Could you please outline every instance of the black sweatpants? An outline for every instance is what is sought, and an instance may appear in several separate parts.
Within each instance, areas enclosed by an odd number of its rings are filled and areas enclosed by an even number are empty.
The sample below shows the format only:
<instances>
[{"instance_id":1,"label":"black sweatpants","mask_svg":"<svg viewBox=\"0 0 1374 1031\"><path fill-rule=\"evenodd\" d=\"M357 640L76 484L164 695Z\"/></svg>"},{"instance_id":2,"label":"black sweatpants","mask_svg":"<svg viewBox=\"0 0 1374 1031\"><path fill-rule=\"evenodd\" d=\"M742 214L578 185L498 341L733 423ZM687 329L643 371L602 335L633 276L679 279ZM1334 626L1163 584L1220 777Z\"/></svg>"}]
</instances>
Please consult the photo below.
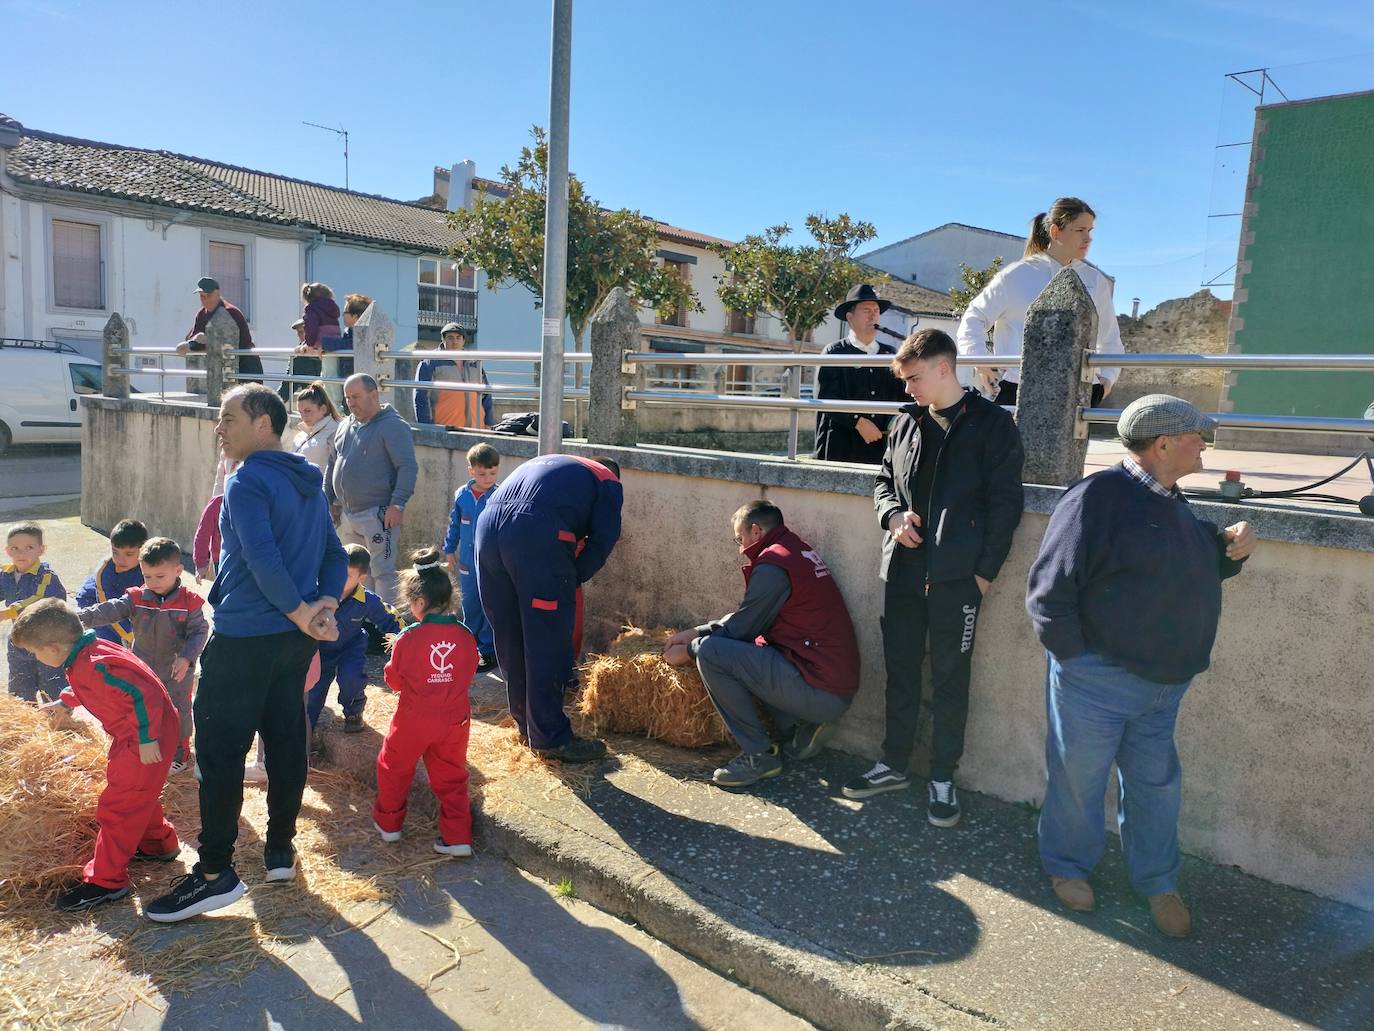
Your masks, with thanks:
<instances>
[{"instance_id":1,"label":"black sweatpants","mask_svg":"<svg viewBox=\"0 0 1374 1031\"><path fill-rule=\"evenodd\" d=\"M307 774L307 724L304 693L305 678L319 642L295 629L288 632L258 637L233 638L214 631L201 657L201 677L193 706L201 820L199 855L203 871L216 874L231 865L242 806L245 759L256 733L262 736L268 780L267 799L269 817L265 841L267 848L284 848L293 842Z\"/></svg>"},{"instance_id":2,"label":"black sweatpants","mask_svg":"<svg viewBox=\"0 0 1374 1031\"><path fill-rule=\"evenodd\" d=\"M928 635L930 643L933 729L930 775L932 780L950 781L963 753L968 709L972 652L982 596L975 579L933 582L926 593L924 562L909 550L898 546L890 566L881 621L887 674L886 691L886 729L882 760L894 770L906 772L919 728L922 689L922 668Z\"/></svg>"}]
</instances>

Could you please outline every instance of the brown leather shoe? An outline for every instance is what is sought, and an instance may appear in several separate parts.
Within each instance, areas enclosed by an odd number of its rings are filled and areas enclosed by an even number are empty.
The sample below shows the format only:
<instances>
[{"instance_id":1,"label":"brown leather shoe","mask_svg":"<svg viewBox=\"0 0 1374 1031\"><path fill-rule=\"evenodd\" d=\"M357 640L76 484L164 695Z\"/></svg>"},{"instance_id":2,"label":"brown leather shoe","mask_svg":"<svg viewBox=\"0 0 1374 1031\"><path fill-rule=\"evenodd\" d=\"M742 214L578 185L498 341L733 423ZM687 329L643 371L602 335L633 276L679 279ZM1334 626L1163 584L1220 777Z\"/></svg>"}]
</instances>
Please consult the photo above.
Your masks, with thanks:
<instances>
[{"instance_id":1,"label":"brown leather shoe","mask_svg":"<svg viewBox=\"0 0 1374 1031\"><path fill-rule=\"evenodd\" d=\"M1187 938L1191 933L1191 919L1189 911L1180 896L1175 892L1149 896L1150 909L1156 927L1164 934L1172 938Z\"/></svg>"},{"instance_id":2,"label":"brown leather shoe","mask_svg":"<svg viewBox=\"0 0 1374 1031\"><path fill-rule=\"evenodd\" d=\"M1095 908L1095 896L1091 886L1087 880L1075 878L1051 877L1053 891L1063 905L1070 910L1077 912L1092 912Z\"/></svg>"}]
</instances>

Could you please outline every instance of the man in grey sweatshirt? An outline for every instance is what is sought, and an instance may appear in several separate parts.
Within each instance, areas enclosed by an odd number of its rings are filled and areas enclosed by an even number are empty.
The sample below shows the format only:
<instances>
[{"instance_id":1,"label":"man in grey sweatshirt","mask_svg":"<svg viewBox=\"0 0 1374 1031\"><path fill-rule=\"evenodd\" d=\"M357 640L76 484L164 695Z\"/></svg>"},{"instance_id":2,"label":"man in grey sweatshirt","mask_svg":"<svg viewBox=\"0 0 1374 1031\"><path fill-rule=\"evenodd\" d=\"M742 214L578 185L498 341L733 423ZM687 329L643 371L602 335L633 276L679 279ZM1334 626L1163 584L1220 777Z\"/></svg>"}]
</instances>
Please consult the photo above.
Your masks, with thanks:
<instances>
[{"instance_id":1,"label":"man in grey sweatshirt","mask_svg":"<svg viewBox=\"0 0 1374 1031\"><path fill-rule=\"evenodd\" d=\"M347 378L343 391L350 414L336 430L334 451L324 476L324 490L337 521L339 538L343 544L358 543L370 551L372 590L389 605L395 605L397 581L395 545L405 506L415 490L418 468L410 425L389 405L381 404L376 379L364 373Z\"/></svg>"}]
</instances>

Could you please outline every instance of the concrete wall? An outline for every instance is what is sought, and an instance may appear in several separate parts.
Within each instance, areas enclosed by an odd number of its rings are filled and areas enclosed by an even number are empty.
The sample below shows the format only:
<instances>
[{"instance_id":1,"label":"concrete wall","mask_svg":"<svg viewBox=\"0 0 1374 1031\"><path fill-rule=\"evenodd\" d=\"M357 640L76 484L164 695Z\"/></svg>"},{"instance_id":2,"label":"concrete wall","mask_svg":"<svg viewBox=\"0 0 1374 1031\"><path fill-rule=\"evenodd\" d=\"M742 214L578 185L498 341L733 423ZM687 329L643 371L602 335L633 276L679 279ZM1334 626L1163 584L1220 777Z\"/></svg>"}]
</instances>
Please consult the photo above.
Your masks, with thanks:
<instances>
[{"instance_id":1,"label":"concrete wall","mask_svg":"<svg viewBox=\"0 0 1374 1031\"><path fill-rule=\"evenodd\" d=\"M1225 611L1211 670L1197 678L1184 703L1177 737L1186 773L1181 837L1188 852L1374 910L1374 757L1367 743L1374 702L1366 684L1374 655L1367 614L1374 609L1374 556L1368 523L1342 514L1197 503L1198 514L1222 525L1249 517L1263 542L1245 572L1225 587ZM741 502L764 493L781 506L791 525L823 553L851 607L864 661L860 694L836 732L835 745L863 756L876 755L882 731L884 677L879 632L878 529L869 496L872 474L853 469L665 449L609 449L626 470L625 535L608 564L587 591L589 646L601 646L624 621L681 626L722 614L743 591L727 517ZM1028 487L1027 510L1007 564L988 596L979 628L967 752L959 776L968 788L1013 801L1040 800L1043 785L1044 661L1022 607L1023 585L1058 490ZM139 516L154 530L187 541L208 491L213 466L212 413L202 408L95 399L86 401L83 521L105 531L123 516ZM463 452L476 441L489 438L503 454L505 472L533 453L534 441L415 430L421 469L418 490L406 513L402 549L435 542L444 531L452 492L465 478Z\"/></svg>"},{"instance_id":2,"label":"concrete wall","mask_svg":"<svg viewBox=\"0 0 1374 1031\"><path fill-rule=\"evenodd\" d=\"M1188 297L1166 301L1137 318L1118 316L1124 350L1128 353L1159 354L1225 354L1230 301L1220 301L1205 288ZM1108 401L1107 407L1123 408L1132 401L1147 394L1161 392L1185 398L1205 412L1219 411L1224 371L1216 369L1129 368L1123 370Z\"/></svg>"}]
</instances>

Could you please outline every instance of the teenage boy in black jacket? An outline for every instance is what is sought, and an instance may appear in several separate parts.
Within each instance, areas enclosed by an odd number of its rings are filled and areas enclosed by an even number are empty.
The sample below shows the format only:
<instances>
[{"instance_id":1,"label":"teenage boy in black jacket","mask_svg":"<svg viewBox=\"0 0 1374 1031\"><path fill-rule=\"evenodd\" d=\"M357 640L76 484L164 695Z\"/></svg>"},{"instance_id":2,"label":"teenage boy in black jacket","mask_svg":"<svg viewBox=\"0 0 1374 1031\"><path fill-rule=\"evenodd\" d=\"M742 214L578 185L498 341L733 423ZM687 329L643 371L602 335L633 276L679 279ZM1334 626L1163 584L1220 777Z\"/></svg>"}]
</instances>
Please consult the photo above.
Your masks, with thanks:
<instances>
[{"instance_id":1,"label":"teenage boy in black jacket","mask_svg":"<svg viewBox=\"0 0 1374 1031\"><path fill-rule=\"evenodd\" d=\"M860 799L908 786L907 770L919 723L922 663L929 634L932 671L933 746L928 793L928 821L937 826L954 827L961 815L952 775L963 752L974 634L983 596L1004 563L1023 510L1022 468L1024 455L1018 431L1009 413L961 386L955 375L956 346L942 330L923 330L905 339L893 360L893 370L914 402L892 421L883 463L874 488L875 507L885 534L880 576L886 583L882 625L887 672L886 731L882 757L870 770L843 785L845 796Z\"/></svg>"}]
</instances>

